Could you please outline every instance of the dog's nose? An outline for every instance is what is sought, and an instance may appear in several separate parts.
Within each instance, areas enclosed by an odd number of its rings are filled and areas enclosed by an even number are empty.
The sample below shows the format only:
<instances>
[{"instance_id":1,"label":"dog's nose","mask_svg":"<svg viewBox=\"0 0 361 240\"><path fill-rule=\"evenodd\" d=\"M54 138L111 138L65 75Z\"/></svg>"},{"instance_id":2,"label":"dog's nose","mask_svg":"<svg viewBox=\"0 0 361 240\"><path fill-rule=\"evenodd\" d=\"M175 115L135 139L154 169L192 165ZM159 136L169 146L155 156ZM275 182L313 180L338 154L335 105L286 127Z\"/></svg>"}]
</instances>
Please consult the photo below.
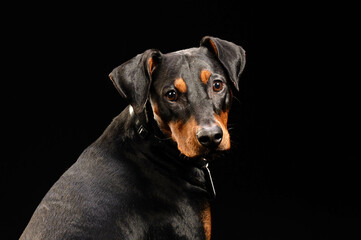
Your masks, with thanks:
<instances>
[{"instance_id":1,"label":"dog's nose","mask_svg":"<svg viewBox=\"0 0 361 240\"><path fill-rule=\"evenodd\" d=\"M197 132L197 138L200 143L205 147L210 148L216 148L221 143L223 135L222 129L218 126L219 125L214 124L213 125L201 127Z\"/></svg>"}]
</instances>

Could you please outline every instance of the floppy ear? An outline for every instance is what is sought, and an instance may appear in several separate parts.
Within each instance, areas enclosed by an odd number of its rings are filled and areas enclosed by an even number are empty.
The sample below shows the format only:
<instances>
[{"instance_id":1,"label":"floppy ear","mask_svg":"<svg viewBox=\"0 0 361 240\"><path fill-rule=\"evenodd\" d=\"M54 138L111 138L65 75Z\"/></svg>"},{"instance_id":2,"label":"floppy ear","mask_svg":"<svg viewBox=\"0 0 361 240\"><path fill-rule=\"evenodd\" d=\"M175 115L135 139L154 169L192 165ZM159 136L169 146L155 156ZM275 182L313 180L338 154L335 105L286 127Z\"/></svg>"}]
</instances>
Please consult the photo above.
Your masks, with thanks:
<instances>
[{"instance_id":1,"label":"floppy ear","mask_svg":"<svg viewBox=\"0 0 361 240\"><path fill-rule=\"evenodd\" d=\"M200 45L208 48L212 52L213 52L221 64L226 70L228 74L236 89L239 90L239 86L238 84L240 76L244 69L246 60L245 57L245 50L241 47L231 42L226 41L215 37L206 36L202 38Z\"/></svg>"},{"instance_id":2,"label":"floppy ear","mask_svg":"<svg viewBox=\"0 0 361 240\"><path fill-rule=\"evenodd\" d=\"M135 113L138 114L142 112L148 99L150 86L152 81L152 73L156 67L160 59L161 52L154 49L150 49L141 54L139 54L133 58L114 69L109 75L114 85L121 95L130 103L133 108Z\"/></svg>"}]
</instances>

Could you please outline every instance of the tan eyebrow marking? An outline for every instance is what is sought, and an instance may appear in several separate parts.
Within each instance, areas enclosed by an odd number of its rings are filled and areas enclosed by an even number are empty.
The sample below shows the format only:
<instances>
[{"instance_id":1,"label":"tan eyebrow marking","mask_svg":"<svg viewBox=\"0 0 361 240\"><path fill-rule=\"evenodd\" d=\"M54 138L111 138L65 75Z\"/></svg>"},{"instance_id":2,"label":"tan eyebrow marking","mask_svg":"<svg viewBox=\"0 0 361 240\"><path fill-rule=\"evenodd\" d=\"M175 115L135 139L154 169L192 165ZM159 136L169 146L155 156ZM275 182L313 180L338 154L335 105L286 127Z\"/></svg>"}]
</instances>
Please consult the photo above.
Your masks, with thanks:
<instances>
[{"instance_id":1,"label":"tan eyebrow marking","mask_svg":"<svg viewBox=\"0 0 361 240\"><path fill-rule=\"evenodd\" d=\"M183 78L177 78L174 83L174 84L176 88L179 92L183 93L187 92L187 86Z\"/></svg>"},{"instance_id":2,"label":"tan eyebrow marking","mask_svg":"<svg viewBox=\"0 0 361 240\"><path fill-rule=\"evenodd\" d=\"M211 72L207 70L202 70L200 74L201 81L205 84L207 84L208 81L211 74Z\"/></svg>"}]
</instances>

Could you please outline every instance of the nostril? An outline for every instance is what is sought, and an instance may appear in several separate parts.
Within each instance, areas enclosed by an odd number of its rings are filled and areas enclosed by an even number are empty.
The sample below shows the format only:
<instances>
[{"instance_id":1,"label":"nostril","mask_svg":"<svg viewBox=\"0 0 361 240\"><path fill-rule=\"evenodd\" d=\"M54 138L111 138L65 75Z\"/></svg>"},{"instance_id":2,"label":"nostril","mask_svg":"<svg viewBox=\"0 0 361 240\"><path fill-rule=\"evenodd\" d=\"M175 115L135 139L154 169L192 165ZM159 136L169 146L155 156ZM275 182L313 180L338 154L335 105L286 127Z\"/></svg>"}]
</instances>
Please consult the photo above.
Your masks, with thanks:
<instances>
[{"instance_id":1,"label":"nostril","mask_svg":"<svg viewBox=\"0 0 361 240\"><path fill-rule=\"evenodd\" d=\"M223 134L221 133L217 133L214 135L214 139L217 143L219 140L219 143L222 139Z\"/></svg>"},{"instance_id":2,"label":"nostril","mask_svg":"<svg viewBox=\"0 0 361 240\"><path fill-rule=\"evenodd\" d=\"M206 145L210 143L210 138L207 136L199 136L198 138L199 142L203 145Z\"/></svg>"}]
</instances>

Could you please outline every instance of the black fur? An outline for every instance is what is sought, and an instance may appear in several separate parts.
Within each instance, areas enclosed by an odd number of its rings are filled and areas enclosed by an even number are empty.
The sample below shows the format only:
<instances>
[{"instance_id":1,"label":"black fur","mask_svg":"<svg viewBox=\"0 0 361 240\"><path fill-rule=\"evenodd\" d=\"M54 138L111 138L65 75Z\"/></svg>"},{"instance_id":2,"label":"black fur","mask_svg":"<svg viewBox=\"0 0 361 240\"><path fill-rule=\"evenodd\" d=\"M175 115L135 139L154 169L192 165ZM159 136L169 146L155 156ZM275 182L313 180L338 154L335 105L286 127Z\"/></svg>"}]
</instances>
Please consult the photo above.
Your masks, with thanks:
<instances>
[{"instance_id":1,"label":"black fur","mask_svg":"<svg viewBox=\"0 0 361 240\"><path fill-rule=\"evenodd\" d=\"M122 95L132 104L115 118L100 137L82 153L76 163L65 172L49 191L39 205L22 235L20 240L61 239L174 239L206 239L202 218L202 213L206 207L210 197L205 178L205 173L200 167L200 158L190 159L182 156L173 140L164 135L154 120L149 98L158 103L166 122L198 112L198 119L206 119L207 115L230 106L230 90L226 90L207 104L200 104L195 100L208 91L209 87L189 84L188 96L184 96L184 104L171 107L162 99L164 88L173 77L181 73L184 78L195 76L205 63L228 82L225 63L220 64L213 53L203 46L189 51L196 55L181 52L182 57L175 57L176 53L162 55L158 50L149 50L115 69L111 75L112 81ZM155 66L153 73L149 72L149 61L151 57ZM189 68L190 61L196 62L193 67ZM222 40L212 38L216 43ZM234 77L237 73L227 74ZM223 58L223 62L232 61ZM233 85L239 80L232 80Z\"/></svg>"}]
</instances>

